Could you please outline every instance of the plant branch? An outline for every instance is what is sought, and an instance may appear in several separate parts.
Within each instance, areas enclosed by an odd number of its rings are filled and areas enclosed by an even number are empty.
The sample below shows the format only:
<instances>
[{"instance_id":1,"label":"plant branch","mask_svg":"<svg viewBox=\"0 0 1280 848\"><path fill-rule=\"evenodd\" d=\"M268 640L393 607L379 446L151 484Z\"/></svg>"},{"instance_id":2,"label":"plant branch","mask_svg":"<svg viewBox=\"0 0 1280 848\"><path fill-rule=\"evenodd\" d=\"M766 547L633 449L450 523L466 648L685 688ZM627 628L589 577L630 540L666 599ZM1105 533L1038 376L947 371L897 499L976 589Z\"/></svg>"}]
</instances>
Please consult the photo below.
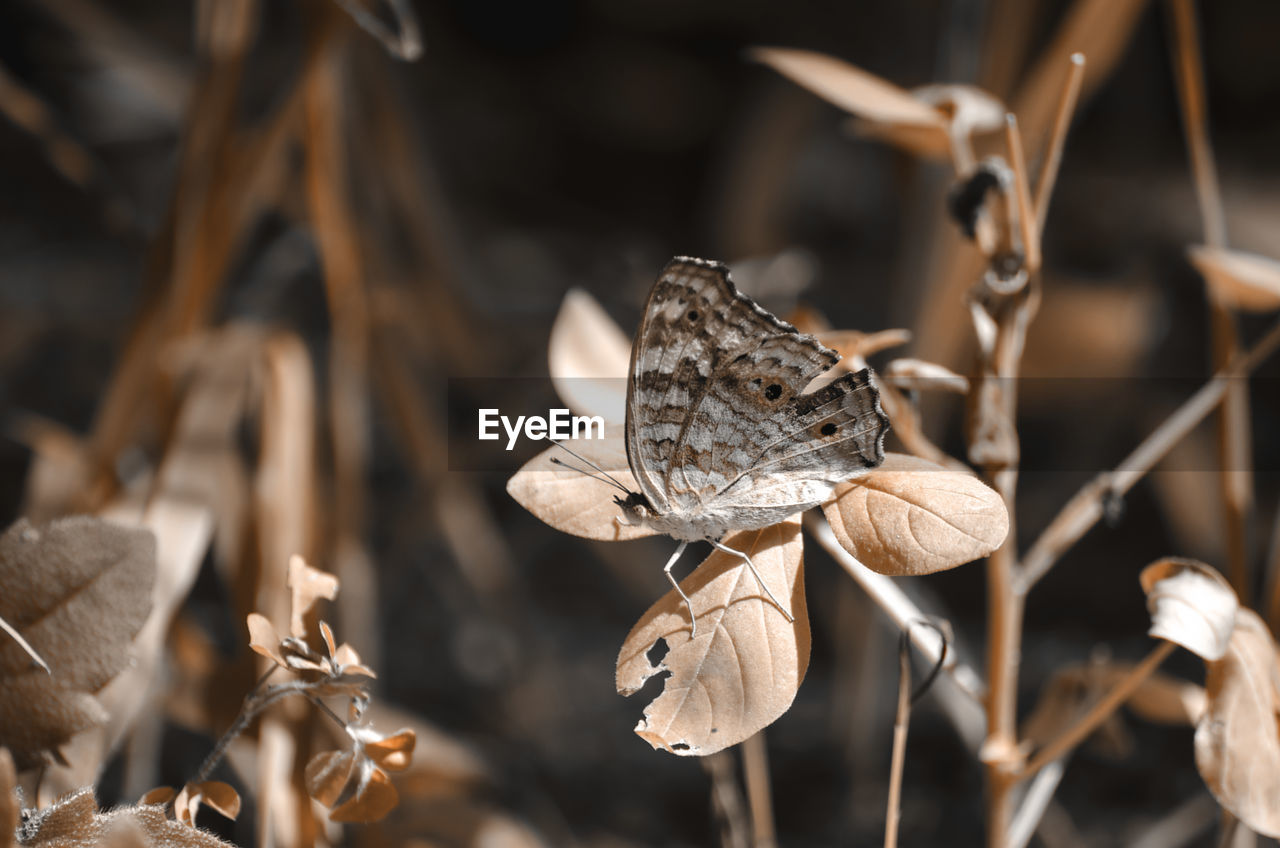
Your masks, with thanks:
<instances>
[{"instance_id":1,"label":"plant branch","mask_svg":"<svg viewBox=\"0 0 1280 848\"><path fill-rule=\"evenodd\" d=\"M1049 806L1065 772L1068 754L1046 764L1034 777L1014 815L1009 831L1008 842L1010 848L1025 848L1035 833Z\"/></svg>"},{"instance_id":2,"label":"plant branch","mask_svg":"<svg viewBox=\"0 0 1280 848\"><path fill-rule=\"evenodd\" d=\"M761 730L742 742L742 754L745 785L751 822L752 848L776 848L777 842L771 796L768 759L765 731Z\"/></svg>"},{"instance_id":3,"label":"plant branch","mask_svg":"<svg viewBox=\"0 0 1280 848\"><path fill-rule=\"evenodd\" d=\"M1082 537L1103 516L1105 498L1125 494L1175 445L1195 428L1221 401L1231 384L1246 376L1280 346L1280 322L1277 322L1249 351L1213 377L1135 448L1133 452L1114 469L1098 475L1069 500L1024 556L1019 582L1020 590L1026 592L1047 573L1064 553Z\"/></svg>"},{"instance_id":4,"label":"plant branch","mask_svg":"<svg viewBox=\"0 0 1280 848\"><path fill-rule=\"evenodd\" d=\"M1006 117L1006 142L1011 168L1015 177L1015 194L1017 205L1020 235L1024 254L1024 265L1029 273L1034 273L1039 269L1041 262L1039 227L1033 218L1034 214L1030 191L1029 173L1026 162L1023 145L1016 118L1013 114L1009 113Z\"/></svg>"},{"instance_id":5,"label":"plant branch","mask_svg":"<svg viewBox=\"0 0 1280 848\"><path fill-rule=\"evenodd\" d=\"M1140 663L1136 665L1110 691L1094 704L1082 718L1041 749L1021 771L1018 775L1019 780L1029 778L1050 763L1058 759L1078 745L1118 708L1129 699L1137 689L1162 663L1176 647L1175 643L1164 640Z\"/></svg>"},{"instance_id":6,"label":"plant branch","mask_svg":"<svg viewBox=\"0 0 1280 848\"><path fill-rule=\"evenodd\" d=\"M899 682L897 707L895 719L885 827L884 848L896 848L901 804L901 788L905 759L905 753L912 701L912 685L909 636L911 628L910 622L900 636L899 649Z\"/></svg>"}]
</instances>

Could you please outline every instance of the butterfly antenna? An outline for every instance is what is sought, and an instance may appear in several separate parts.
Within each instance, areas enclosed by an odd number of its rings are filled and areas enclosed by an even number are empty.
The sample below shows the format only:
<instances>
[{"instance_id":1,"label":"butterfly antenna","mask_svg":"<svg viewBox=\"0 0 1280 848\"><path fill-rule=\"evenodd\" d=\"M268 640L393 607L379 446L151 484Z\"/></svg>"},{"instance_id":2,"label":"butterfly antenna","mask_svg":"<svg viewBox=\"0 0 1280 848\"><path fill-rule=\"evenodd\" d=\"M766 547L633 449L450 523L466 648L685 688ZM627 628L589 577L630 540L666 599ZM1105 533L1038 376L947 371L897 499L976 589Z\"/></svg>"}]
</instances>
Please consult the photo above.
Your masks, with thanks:
<instances>
[{"instance_id":1,"label":"butterfly antenna","mask_svg":"<svg viewBox=\"0 0 1280 848\"><path fill-rule=\"evenodd\" d=\"M591 468L598 472L600 476L577 469L572 469L610 483L630 495L630 490L606 471L590 460L582 456L566 446L563 442L555 439L548 440ZM550 462L569 468L573 467L553 457Z\"/></svg>"},{"instance_id":2,"label":"butterfly antenna","mask_svg":"<svg viewBox=\"0 0 1280 848\"><path fill-rule=\"evenodd\" d=\"M576 467L560 460L560 459L553 457L549 459L552 464L561 466L576 472L608 484L616 486L629 493L629 491L622 487L609 477Z\"/></svg>"}]
</instances>

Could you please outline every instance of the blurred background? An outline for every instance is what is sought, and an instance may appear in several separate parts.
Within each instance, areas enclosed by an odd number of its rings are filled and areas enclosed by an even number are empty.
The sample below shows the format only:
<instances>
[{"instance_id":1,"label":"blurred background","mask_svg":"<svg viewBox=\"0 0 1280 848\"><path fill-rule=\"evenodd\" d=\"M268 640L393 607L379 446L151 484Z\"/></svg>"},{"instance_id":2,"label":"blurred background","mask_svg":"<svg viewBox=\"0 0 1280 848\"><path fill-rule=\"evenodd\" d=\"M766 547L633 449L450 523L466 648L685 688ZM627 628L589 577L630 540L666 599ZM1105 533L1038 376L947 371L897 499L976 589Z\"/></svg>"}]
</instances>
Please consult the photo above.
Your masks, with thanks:
<instances>
[{"instance_id":1,"label":"blurred background","mask_svg":"<svg viewBox=\"0 0 1280 848\"><path fill-rule=\"evenodd\" d=\"M0 7L0 508L5 521L96 509L157 479L175 452L210 448L179 423L195 388L234 385L221 411L244 408L216 434L217 475L196 471L180 485L216 515L216 540L174 623L196 653L171 659L151 747L131 745L112 762L98 793L104 804L130 799L146 781L181 783L236 710L198 701L214 680L246 680L243 613L262 606L262 573L282 568L291 543L344 582L332 621L379 672L377 695L474 757L475 773L402 786L402 806L384 825L349 831L351 844L472 845L494 820L532 845L714 845L721 839L703 764L653 751L630 731L659 684L627 700L614 692L613 663L629 626L664 590L665 539L610 545L579 541L542 524L505 495L506 472L450 472L448 377L546 377L546 341L565 291L586 288L630 334L655 275L673 254L753 261L762 302L782 315L806 304L840 329L912 329L906 352L966 373L973 357L963 294L974 279L945 206L952 168L850 133L848 115L743 55L754 45L795 46L834 55L907 88L938 81L977 83L1017 110L1027 134L1050 119L1060 85L1060 32L1087 12L1088 72L1045 233L1044 305L1031 332L1024 373L1044 379L1024 394L1019 529L1025 547L1081 483L1117 462L1211 373L1203 283L1184 257L1201 233L1171 69L1168 9L1161 3L1030 0L907 0L897 3L635 2L631 0L413 2L424 51L407 63L327 1L10 0ZM896 636L848 577L811 543L806 553L814 658L794 707L767 732L780 845L880 845L896 684ZM1054 668L1098 654L1136 660L1148 649L1139 568L1168 553L1224 564L1211 423L1130 494L1115 521L1088 534L1029 599L1019 701L1027 711ZM1236 0L1199 9L1210 118L1233 246L1273 255L1280 226L1280 5ZM1213 808L1193 763L1190 729L1124 720L1074 758L1045 824L1043 844L1123 845L1182 805L1199 815L1200 844L1213 845ZM981 845L981 769L928 698L913 716L903 795L903 844ZM1277 505L1280 410L1272 362L1254 380L1257 482L1256 562L1263 562ZM953 620L960 649L982 664L985 574L975 563L912 585ZM964 457L960 408L925 406L927 431L953 455ZM303 457L268 495L261 481L272 450ZM1177 656L1167 668L1200 681L1199 663ZM239 845L255 844L252 824L225 829ZM368 11L395 31L394 7Z\"/></svg>"}]
</instances>

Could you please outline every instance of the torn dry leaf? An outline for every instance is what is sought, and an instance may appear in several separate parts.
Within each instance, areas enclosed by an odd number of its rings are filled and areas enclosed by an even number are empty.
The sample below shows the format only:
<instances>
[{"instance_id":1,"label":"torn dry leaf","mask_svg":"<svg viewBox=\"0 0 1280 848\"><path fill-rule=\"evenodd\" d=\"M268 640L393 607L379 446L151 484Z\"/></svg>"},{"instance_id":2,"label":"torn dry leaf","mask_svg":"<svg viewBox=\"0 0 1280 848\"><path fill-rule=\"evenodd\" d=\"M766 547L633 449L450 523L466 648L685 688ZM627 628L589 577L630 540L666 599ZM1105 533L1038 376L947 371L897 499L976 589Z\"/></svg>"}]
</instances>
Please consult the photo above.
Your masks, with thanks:
<instances>
[{"instance_id":1,"label":"torn dry leaf","mask_svg":"<svg viewBox=\"0 0 1280 848\"><path fill-rule=\"evenodd\" d=\"M620 493L613 486L575 470L581 462L554 445L526 463L507 482L507 492L519 503L538 518L560 531L586 538L609 541L634 539L654 535L656 531L642 526L631 526L618 523L623 513L612 499ZM640 489L629 469L623 438L608 438L603 440L578 440L574 446L576 452L605 470L632 491ZM552 463L553 457L572 467Z\"/></svg>"},{"instance_id":2,"label":"torn dry leaf","mask_svg":"<svg viewBox=\"0 0 1280 848\"><path fill-rule=\"evenodd\" d=\"M662 694L647 707L635 731L653 746L681 755L707 755L740 742L773 722L790 707L807 667L811 643L803 588L803 548L798 517L762 530L736 533L724 541L727 546L747 553L780 600L790 605L793 623L770 601L741 559L715 550L681 585L691 601L698 623L698 638L691 640L687 608L673 589L642 615L625 640L617 662L616 687L622 695L634 694L652 675L668 673ZM660 639L666 643L667 653L655 666L649 654Z\"/></svg>"},{"instance_id":3,"label":"torn dry leaf","mask_svg":"<svg viewBox=\"0 0 1280 848\"><path fill-rule=\"evenodd\" d=\"M167 819L162 807L145 805L115 808L107 812L98 812L92 788L86 788L39 812L29 826L31 831L21 844L33 848L145 848L228 848L229 844L207 832Z\"/></svg>"},{"instance_id":4,"label":"torn dry leaf","mask_svg":"<svg viewBox=\"0 0 1280 848\"><path fill-rule=\"evenodd\" d=\"M1209 662L1207 678L1208 708L1197 727L1195 737L1196 763L1201 775L1218 802L1251 829L1266 836L1280 839L1280 712L1280 668L1275 641L1260 617L1249 609L1239 609L1226 653L1219 660Z\"/></svg>"},{"instance_id":5,"label":"torn dry leaf","mask_svg":"<svg viewBox=\"0 0 1280 848\"><path fill-rule=\"evenodd\" d=\"M626 378L630 356L630 340L589 293L574 288L566 294L552 330L548 350L549 371L557 393L575 413L591 416L601 415L608 424L620 424L625 420Z\"/></svg>"},{"instance_id":6,"label":"torn dry leaf","mask_svg":"<svg viewBox=\"0 0 1280 848\"><path fill-rule=\"evenodd\" d=\"M1176 643L1207 660L1218 660L1225 653L1236 621L1237 597L1225 578L1213 568L1196 560L1177 558L1166 558L1147 566L1140 574L1140 582L1147 595L1147 604L1152 617L1149 635Z\"/></svg>"},{"instance_id":7,"label":"torn dry leaf","mask_svg":"<svg viewBox=\"0 0 1280 848\"><path fill-rule=\"evenodd\" d=\"M824 506L825 515L841 545L870 569L893 576L920 575L952 568L989 554L1003 542L1010 526L1003 498L970 473L955 471L920 458L890 452L881 466L836 488L834 498Z\"/></svg>"},{"instance_id":8,"label":"torn dry leaf","mask_svg":"<svg viewBox=\"0 0 1280 848\"><path fill-rule=\"evenodd\" d=\"M155 540L151 532L118 526L95 518L73 516L38 528L20 519L0 539L0 615L10 622L50 665L52 675L37 667L19 644L5 638L0 645L0 744L9 748L21 770L38 764L48 752L67 741L74 734L108 718L94 695L130 663L130 644L151 611L151 589L155 574Z\"/></svg>"},{"instance_id":9,"label":"torn dry leaf","mask_svg":"<svg viewBox=\"0 0 1280 848\"><path fill-rule=\"evenodd\" d=\"M1213 296L1220 302L1234 309L1253 312L1268 312L1280 309L1280 262L1261 255L1240 251L1197 245L1188 249L1190 260L1204 278Z\"/></svg>"}]
</instances>

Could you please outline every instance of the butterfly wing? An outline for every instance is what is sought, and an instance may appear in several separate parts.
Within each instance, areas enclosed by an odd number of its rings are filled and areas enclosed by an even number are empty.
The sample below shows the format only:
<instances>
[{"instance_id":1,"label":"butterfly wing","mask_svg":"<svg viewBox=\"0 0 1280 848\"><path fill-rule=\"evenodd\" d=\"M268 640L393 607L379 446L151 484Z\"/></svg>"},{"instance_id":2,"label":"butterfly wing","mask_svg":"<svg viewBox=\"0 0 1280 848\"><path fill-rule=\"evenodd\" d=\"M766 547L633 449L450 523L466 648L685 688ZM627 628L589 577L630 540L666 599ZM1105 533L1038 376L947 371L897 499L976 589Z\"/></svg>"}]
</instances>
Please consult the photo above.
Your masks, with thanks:
<instances>
[{"instance_id":1,"label":"butterfly wing","mask_svg":"<svg viewBox=\"0 0 1280 848\"><path fill-rule=\"evenodd\" d=\"M679 257L667 264L652 292L633 346L628 390L626 436L628 459L638 483L658 512L698 510L714 500L717 506L750 509L794 496L811 498L803 506L820 501L833 483L882 461L881 443L888 424L866 372L846 375L808 396L802 390L837 361L839 355L759 307L735 289L723 264ZM788 479L796 484L786 491L779 489Z\"/></svg>"}]
</instances>

